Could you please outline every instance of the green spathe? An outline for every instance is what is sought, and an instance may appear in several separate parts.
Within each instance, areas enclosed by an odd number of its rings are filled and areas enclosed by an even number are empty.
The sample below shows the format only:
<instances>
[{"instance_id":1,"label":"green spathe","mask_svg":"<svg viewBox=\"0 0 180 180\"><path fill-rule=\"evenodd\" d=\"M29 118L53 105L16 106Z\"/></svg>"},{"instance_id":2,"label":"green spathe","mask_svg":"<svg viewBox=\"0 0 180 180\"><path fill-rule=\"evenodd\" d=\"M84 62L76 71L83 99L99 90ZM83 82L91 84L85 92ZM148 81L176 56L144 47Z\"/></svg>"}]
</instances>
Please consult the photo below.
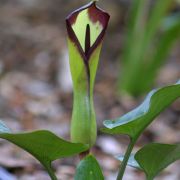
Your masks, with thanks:
<instances>
[{"instance_id":1,"label":"green spathe","mask_svg":"<svg viewBox=\"0 0 180 180\"><path fill-rule=\"evenodd\" d=\"M94 109L93 96L94 83L102 44L102 42L109 19L109 15L100 9L96 6L96 2L92 2L87 5L75 11L68 16L66 20L68 36L69 58L71 73L73 82L74 94L74 98L72 118L71 125L71 138L73 142L83 143L88 144L91 146L95 143L97 134L96 121L96 117Z\"/></svg>"}]
</instances>

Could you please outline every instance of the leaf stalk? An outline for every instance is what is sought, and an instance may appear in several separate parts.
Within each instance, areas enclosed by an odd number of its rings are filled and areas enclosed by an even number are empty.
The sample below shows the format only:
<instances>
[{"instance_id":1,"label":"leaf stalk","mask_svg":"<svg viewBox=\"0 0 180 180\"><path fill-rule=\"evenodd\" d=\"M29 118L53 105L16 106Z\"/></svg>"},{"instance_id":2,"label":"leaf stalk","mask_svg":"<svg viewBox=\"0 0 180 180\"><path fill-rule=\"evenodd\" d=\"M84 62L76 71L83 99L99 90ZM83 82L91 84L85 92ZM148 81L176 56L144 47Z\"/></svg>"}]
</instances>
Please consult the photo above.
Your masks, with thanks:
<instances>
[{"instance_id":1,"label":"leaf stalk","mask_svg":"<svg viewBox=\"0 0 180 180\"><path fill-rule=\"evenodd\" d=\"M124 174L127 164L128 160L130 156L136 141L136 139L130 139L130 142L127 149L123 160L121 164L119 172L117 178L117 180L122 180Z\"/></svg>"}]
</instances>

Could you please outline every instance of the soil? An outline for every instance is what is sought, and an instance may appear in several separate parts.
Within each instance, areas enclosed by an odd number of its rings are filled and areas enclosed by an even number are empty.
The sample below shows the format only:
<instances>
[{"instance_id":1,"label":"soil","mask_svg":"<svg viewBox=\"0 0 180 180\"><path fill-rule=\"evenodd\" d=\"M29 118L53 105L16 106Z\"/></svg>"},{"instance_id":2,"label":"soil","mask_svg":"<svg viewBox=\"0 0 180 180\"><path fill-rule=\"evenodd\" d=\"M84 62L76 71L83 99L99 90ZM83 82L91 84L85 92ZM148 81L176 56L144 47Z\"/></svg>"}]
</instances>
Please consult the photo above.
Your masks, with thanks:
<instances>
[{"instance_id":1,"label":"soil","mask_svg":"<svg viewBox=\"0 0 180 180\"><path fill-rule=\"evenodd\" d=\"M66 139L70 139L69 136L70 122L72 110L72 85L69 70L67 45L66 38L65 17L74 9L84 4L83 0L76 1L60 0L0 0L0 117L12 130L13 132L30 131L37 129L47 129ZM103 120L117 118L135 107L143 100L144 95L138 98L134 98L126 95L120 95L117 90L117 85L118 77L122 68L120 55L122 55L124 35L126 32L127 15L129 11L130 0L111 1L105 0L99 2L99 5L110 13L111 19L104 43L97 75L94 96L98 127L98 136L96 145L92 150L102 167L106 180L114 180L117 175L117 170L120 164L113 156L124 153L128 143L128 138L123 136L113 137L100 132L99 128L103 126ZM32 156L15 146L3 140L0 140L0 179L7 180L49 180L49 177L40 164ZM179 143L180 137L180 101L177 100L152 123L140 138L134 150L136 151L145 144L155 141L165 143ZM180 78L180 44L177 44L174 48L165 64L160 70L154 87L158 87L167 84L171 84ZM59 180L72 180L75 172L75 165L79 162L78 157L56 160L53 165ZM180 175L179 169L180 163L176 162L160 174L156 179L159 180L180 180ZM132 168L128 167L123 180L145 180L144 174ZM177 4L174 9L179 11Z\"/></svg>"}]
</instances>

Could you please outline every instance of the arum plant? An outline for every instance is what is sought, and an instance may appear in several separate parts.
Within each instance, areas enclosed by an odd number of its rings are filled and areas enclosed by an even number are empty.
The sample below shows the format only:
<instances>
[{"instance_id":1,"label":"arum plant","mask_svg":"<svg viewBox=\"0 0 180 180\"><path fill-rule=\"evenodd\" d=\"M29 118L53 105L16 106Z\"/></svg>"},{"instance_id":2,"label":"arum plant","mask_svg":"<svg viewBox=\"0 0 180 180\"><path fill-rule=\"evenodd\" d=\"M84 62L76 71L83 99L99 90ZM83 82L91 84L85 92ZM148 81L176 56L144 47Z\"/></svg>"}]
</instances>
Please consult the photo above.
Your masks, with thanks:
<instances>
[{"instance_id":1,"label":"arum plant","mask_svg":"<svg viewBox=\"0 0 180 180\"><path fill-rule=\"evenodd\" d=\"M100 53L102 45L102 41L106 31L109 19L109 15L105 12L100 9L96 6L96 2L94 1L83 7L77 10L72 13L67 17L66 22L68 34L68 40L69 52L70 66L74 89L74 99L72 119L71 126L71 137L73 142L77 142L87 144L91 146L95 143L96 137L96 117L94 109L93 100L93 92L94 84L99 58Z\"/></svg>"},{"instance_id":2,"label":"arum plant","mask_svg":"<svg viewBox=\"0 0 180 180\"><path fill-rule=\"evenodd\" d=\"M2 122L0 122L0 137L13 143L31 154L44 166L52 180L56 180L58 179L54 173L51 164L54 160L67 157L85 152L87 153L96 140L96 119L93 101L93 90L97 67L103 39L109 20L109 15L98 7L97 8L96 1L93 1L70 14L66 19L67 28L70 64L74 88L74 99L71 132L71 137L73 142L67 141L57 136L53 133L45 130L35 131L34 132L12 133L10 129ZM88 170L85 171L89 176L89 171L92 171L91 178L96 177L100 175L102 180L102 173L98 164L93 155L89 155L82 164L90 163L92 166L83 166ZM81 179L87 176L80 176L78 172L76 175L76 179ZM77 171L77 172L81 171L81 164ZM94 173L97 169L99 173Z\"/></svg>"},{"instance_id":3,"label":"arum plant","mask_svg":"<svg viewBox=\"0 0 180 180\"><path fill-rule=\"evenodd\" d=\"M52 180L58 180L51 166L52 162L57 159L68 157L79 154L81 158L81 160L76 169L74 180L105 180L100 165L94 156L89 153L90 149L96 141L96 120L93 102L93 88L103 39L109 20L109 15L105 12L96 6L96 2L94 1L71 13L67 18L66 22L68 34L68 41L70 65L74 89L74 99L72 119L71 130L71 136L72 142L63 139L51 132L46 130L42 130L30 132L14 133L2 122L0 120L0 138L4 139L18 146L33 155L45 168ZM180 80L178 83L162 88L157 89L150 92L144 102L136 109L119 118L112 120L108 120L104 122L105 128L102 129L103 132L111 134L127 134L130 138L129 146L124 156L119 156L116 158L122 162L117 180L121 180L127 164L142 170L145 172L148 180L152 180L156 175L171 163L179 159L180 159L180 147L178 143L173 145L156 143L146 145L134 155L131 154L133 148L138 138L149 124L153 121L155 117L159 115L163 110L180 97ZM153 159L152 160L152 156L157 158Z\"/></svg>"}]
</instances>

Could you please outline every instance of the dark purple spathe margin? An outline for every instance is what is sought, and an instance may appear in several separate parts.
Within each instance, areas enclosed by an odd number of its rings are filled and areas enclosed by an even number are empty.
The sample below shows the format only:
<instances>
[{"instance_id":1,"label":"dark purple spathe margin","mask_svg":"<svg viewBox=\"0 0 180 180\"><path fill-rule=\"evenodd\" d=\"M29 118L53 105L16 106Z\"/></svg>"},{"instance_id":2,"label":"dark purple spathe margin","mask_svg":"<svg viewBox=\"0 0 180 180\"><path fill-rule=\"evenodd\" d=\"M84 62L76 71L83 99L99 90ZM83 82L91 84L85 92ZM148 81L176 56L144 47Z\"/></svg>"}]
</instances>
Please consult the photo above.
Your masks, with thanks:
<instances>
[{"instance_id":1,"label":"dark purple spathe margin","mask_svg":"<svg viewBox=\"0 0 180 180\"><path fill-rule=\"evenodd\" d=\"M109 14L104 11L98 7L96 6L96 2L90 2L90 3L72 12L66 19L66 23L68 35L69 37L74 43L77 47L79 52L81 55L85 63L86 64L87 64L89 60L91 55L101 42L102 41L106 31L108 23L110 17ZM88 50L87 48L85 53L83 49L84 48L82 48L78 39L74 31L73 30L72 26L76 21L76 19L79 13L87 8L90 20L94 23L98 22L97 21L102 24L103 28L103 29L92 46L90 48L90 45ZM85 38L86 40L86 37Z\"/></svg>"}]
</instances>

